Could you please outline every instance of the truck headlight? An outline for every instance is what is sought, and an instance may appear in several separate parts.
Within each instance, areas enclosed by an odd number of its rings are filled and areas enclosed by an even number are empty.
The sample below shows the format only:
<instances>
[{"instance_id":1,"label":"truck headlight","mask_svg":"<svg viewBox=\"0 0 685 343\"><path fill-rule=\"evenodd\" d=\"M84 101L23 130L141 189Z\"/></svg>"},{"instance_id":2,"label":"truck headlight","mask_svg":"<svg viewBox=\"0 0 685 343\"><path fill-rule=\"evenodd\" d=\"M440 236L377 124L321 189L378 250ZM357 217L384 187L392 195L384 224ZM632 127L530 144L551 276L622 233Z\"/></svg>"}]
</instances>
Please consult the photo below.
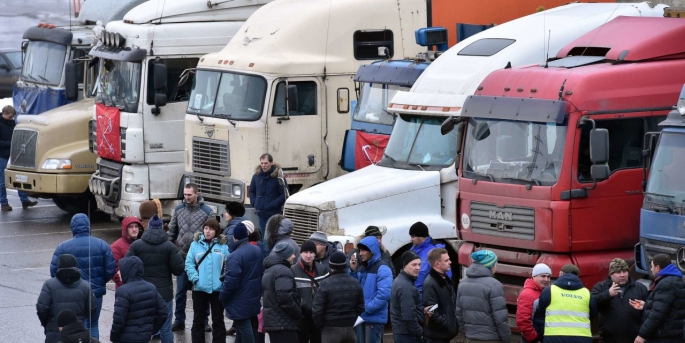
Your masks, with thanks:
<instances>
[{"instance_id":1,"label":"truck headlight","mask_svg":"<svg viewBox=\"0 0 685 343\"><path fill-rule=\"evenodd\" d=\"M47 170L67 169L71 169L72 167L71 160L69 159L57 159L49 158L44 161L41 168Z\"/></svg>"},{"instance_id":2,"label":"truck headlight","mask_svg":"<svg viewBox=\"0 0 685 343\"><path fill-rule=\"evenodd\" d=\"M235 184L233 185L232 186L232 194L236 197L240 197L242 192L242 189L240 185L239 184Z\"/></svg>"},{"instance_id":3,"label":"truck headlight","mask_svg":"<svg viewBox=\"0 0 685 343\"><path fill-rule=\"evenodd\" d=\"M139 184L126 184L125 189L126 192L128 193L132 193L141 194L144 192L144 188L143 185Z\"/></svg>"}]
</instances>

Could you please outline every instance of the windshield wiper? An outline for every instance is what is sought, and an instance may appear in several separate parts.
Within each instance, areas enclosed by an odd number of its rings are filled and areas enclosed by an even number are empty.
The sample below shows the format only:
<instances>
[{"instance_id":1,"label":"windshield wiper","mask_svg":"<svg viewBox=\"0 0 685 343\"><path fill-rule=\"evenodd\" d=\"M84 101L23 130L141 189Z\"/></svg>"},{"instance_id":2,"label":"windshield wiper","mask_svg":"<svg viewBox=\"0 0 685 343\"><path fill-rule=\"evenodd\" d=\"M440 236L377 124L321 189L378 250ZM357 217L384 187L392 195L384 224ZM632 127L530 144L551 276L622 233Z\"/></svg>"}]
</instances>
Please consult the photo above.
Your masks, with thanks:
<instances>
[{"instance_id":1,"label":"windshield wiper","mask_svg":"<svg viewBox=\"0 0 685 343\"><path fill-rule=\"evenodd\" d=\"M515 180L522 181L533 184L533 183L538 186L541 186L541 184L539 180L535 179L528 179L517 177L501 177L501 179L506 180Z\"/></svg>"},{"instance_id":2,"label":"windshield wiper","mask_svg":"<svg viewBox=\"0 0 685 343\"><path fill-rule=\"evenodd\" d=\"M228 114L215 114L221 117L226 120L236 128L236 122L230 119L231 117L232 119L232 115Z\"/></svg>"},{"instance_id":3,"label":"windshield wiper","mask_svg":"<svg viewBox=\"0 0 685 343\"><path fill-rule=\"evenodd\" d=\"M493 175L486 173L480 173L472 171L467 171L465 172L476 176L477 176L486 178L492 182L496 182L493 176Z\"/></svg>"},{"instance_id":4,"label":"windshield wiper","mask_svg":"<svg viewBox=\"0 0 685 343\"><path fill-rule=\"evenodd\" d=\"M22 76L25 77L32 81L37 82L38 80L29 74L25 75Z\"/></svg>"},{"instance_id":5,"label":"windshield wiper","mask_svg":"<svg viewBox=\"0 0 685 343\"><path fill-rule=\"evenodd\" d=\"M39 75L37 76L45 82L49 82L49 80L41 75Z\"/></svg>"},{"instance_id":6,"label":"windshield wiper","mask_svg":"<svg viewBox=\"0 0 685 343\"><path fill-rule=\"evenodd\" d=\"M655 196L661 198L664 204L668 207L669 213L673 214L677 212L675 203L671 200L669 200L675 198L675 196L667 194L656 193L652 192L643 192L644 195Z\"/></svg>"},{"instance_id":7,"label":"windshield wiper","mask_svg":"<svg viewBox=\"0 0 685 343\"><path fill-rule=\"evenodd\" d=\"M425 170L422 166L421 164L410 164L412 163L408 164L408 165L413 166L415 166L419 168L423 171L425 171Z\"/></svg>"}]
</instances>

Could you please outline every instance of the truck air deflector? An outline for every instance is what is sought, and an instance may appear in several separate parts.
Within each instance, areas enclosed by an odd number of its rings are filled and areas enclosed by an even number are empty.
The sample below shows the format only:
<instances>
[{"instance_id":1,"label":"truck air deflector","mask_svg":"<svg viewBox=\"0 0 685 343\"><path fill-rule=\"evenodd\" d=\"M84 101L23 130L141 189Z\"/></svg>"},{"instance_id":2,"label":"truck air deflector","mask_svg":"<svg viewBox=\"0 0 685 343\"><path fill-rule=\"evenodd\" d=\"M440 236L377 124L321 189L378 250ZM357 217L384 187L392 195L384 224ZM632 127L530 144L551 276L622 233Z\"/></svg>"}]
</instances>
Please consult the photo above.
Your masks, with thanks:
<instances>
[{"instance_id":1,"label":"truck air deflector","mask_svg":"<svg viewBox=\"0 0 685 343\"><path fill-rule=\"evenodd\" d=\"M379 83L402 86L407 87L411 87L425 69L425 65L423 68L405 68L388 65L383 65L374 64L370 65L362 65L359 69L354 77L354 81L358 82Z\"/></svg>"},{"instance_id":2,"label":"truck air deflector","mask_svg":"<svg viewBox=\"0 0 685 343\"><path fill-rule=\"evenodd\" d=\"M685 127L685 116L680 115L678 111L676 110L670 112L665 120L659 123L658 126L663 128L664 127L674 126L679 127Z\"/></svg>"},{"instance_id":3,"label":"truck air deflector","mask_svg":"<svg viewBox=\"0 0 685 343\"><path fill-rule=\"evenodd\" d=\"M142 61L147 56L147 52L145 49L131 48L130 47L124 48L111 47L100 44L92 49L89 54L92 56L97 57L114 60L120 61L131 62Z\"/></svg>"},{"instance_id":4,"label":"truck air deflector","mask_svg":"<svg viewBox=\"0 0 685 343\"><path fill-rule=\"evenodd\" d=\"M547 65L549 67L572 68L591 64L599 62L605 60L604 56L573 56L548 62ZM545 64L541 64L540 66L545 66Z\"/></svg>"},{"instance_id":5,"label":"truck air deflector","mask_svg":"<svg viewBox=\"0 0 685 343\"><path fill-rule=\"evenodd\" d=\"M51 42L62 45L66 46L70 44L72 40L73 36L72 32L63 29L53 28L53 29L41 27L32 27L25 31L23 35L23 39L31 40L36 41L44 41Z\"/></svg>"},{"instance_id":6,"label":"truck air deflector","mask_svg":"<svg viewBox=\"0 0 685 343\"><path fill-rule=\"evenodd\" d=\"M551 122L559 124L563 123L565 118L566 103L564 101L541 99L498 97L485 96L468 96L462 109L461 116L466 117L509 120L546 123Z\"/></svg>"}]
</instances>

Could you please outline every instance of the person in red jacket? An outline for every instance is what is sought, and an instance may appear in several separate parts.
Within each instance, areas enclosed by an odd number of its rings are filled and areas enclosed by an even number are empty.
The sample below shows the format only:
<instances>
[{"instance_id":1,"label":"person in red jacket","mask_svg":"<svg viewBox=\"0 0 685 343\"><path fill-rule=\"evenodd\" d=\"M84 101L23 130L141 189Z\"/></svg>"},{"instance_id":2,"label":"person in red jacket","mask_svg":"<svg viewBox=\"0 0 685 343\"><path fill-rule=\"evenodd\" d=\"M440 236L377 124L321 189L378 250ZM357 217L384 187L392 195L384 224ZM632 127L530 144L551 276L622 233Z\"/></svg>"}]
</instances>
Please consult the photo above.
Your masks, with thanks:
<instances>
[{"instance_id":1,"label":"person in red jacket","mask_svg":"<svg viewBox=\"0 0 685 343\"><path fill-rule=\"evenodd\" d=\"M549 286L551 278L551 271L550 267L543 263L535 265L532 272L532 277L526 280L523 288L517 300L516 324L521 333L522 338L522 342L535 343L540 341L537 333L533 326L533 309L534 303L539 297L543 289Z\"/></svg>"},{"instance_id":2,"label":"person in red jacket","mask_svg":"<svg viewBox=\"0 0 685 343\"><path fill-rule=\"evenodd\" d=\"M117 289L123 284L119 274L119 268L118 264L120 259L124 258L128 251L131 243L142 236L144 230L142 222L137 218L133 216L128 216L122 220L122 237L112 243L111 248L115 260L116 266L115 274L112 279L115 283Z\"/></svg>"}]
</instances>

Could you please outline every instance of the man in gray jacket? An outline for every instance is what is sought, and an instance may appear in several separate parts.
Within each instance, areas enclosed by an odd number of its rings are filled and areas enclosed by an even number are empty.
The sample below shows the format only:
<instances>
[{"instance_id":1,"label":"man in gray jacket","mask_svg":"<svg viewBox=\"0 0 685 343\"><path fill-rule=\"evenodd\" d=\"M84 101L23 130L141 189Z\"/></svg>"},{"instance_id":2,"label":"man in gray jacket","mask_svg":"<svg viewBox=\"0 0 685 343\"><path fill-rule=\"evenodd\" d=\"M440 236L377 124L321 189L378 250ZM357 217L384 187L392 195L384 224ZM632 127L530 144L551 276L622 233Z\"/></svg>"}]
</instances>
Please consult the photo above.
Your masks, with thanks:
<instances>
[{"instance_id":1,"label":"man in gray jacket","mask_svg":"<svg viewBox=\"0 0 685 343\"><path fill-rule=\"evenodd\" d=\"M508 323L506 303L504 296L502 284L492 276L496 273L497 257L491 250L480 250L471 254L472 263L465 273L466 277L462 279L458 288L456 314L460 329L465 335L468 343L511 343L511 333Z\"/></svg>"}]
</instances>

